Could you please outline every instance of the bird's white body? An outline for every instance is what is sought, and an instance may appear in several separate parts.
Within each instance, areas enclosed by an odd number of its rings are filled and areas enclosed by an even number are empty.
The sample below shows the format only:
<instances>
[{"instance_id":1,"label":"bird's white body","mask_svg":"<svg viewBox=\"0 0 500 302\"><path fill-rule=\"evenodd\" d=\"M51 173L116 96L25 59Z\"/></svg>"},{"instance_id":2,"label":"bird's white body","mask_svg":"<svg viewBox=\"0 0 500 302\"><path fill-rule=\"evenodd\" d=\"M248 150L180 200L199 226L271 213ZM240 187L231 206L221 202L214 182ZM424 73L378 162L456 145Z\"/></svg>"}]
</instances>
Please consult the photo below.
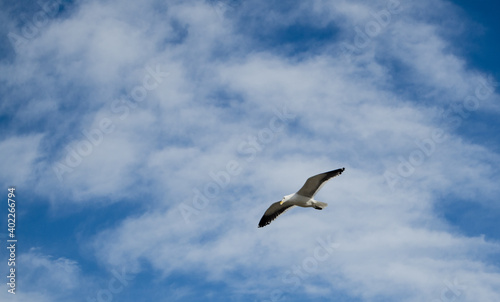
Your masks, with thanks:
<instances>
[{"instance_id":1,"label":"bird's white body","mask_svg":"<svg viewBox=\"0 0 500 302\"><path fill-rule=\"evenodd\" d=\"M307 197L300 195L296 193L294 193L283 197L282 204L291 204L296 206L305 207L314 207L314 205L318 202L312 198Z\"/></svg>"}]
</instances>

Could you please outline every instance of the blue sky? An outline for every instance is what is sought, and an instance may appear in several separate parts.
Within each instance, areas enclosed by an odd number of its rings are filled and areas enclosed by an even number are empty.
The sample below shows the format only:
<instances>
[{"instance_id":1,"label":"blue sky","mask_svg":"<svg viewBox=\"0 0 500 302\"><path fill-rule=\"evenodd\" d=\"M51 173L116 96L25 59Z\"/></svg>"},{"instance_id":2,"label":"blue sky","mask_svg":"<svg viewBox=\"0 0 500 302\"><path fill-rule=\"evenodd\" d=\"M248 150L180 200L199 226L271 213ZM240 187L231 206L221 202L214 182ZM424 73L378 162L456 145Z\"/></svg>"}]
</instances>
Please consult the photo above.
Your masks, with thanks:
<instances>
[{"instance_id":1,"label":"blue sky","mask_svg":"<svg viewBox=\"0 0 500 302\"><path fill-rule=\"evenodd\" d=\"M48 1L21 1L16 4L2 2L0 12L0 154L3 161L0 179L3 189L15 184L17 203L17 295L0 290L1 301L441 301L499 301L500 293L499 179L500 175L500 108L498 86L500 80L498 4L487 1L285 1L248 1L226 0L194 1ZM308 176L345 166L344 174L325 185L315 198L330 204L323 212L294 208L265 228L257 229L257 223L270 204L299 189ZM7 208L0 208L1 240L6 244ZM1 270L8 275L7 249L0 251Z\"/></svg>"}]
</instances>

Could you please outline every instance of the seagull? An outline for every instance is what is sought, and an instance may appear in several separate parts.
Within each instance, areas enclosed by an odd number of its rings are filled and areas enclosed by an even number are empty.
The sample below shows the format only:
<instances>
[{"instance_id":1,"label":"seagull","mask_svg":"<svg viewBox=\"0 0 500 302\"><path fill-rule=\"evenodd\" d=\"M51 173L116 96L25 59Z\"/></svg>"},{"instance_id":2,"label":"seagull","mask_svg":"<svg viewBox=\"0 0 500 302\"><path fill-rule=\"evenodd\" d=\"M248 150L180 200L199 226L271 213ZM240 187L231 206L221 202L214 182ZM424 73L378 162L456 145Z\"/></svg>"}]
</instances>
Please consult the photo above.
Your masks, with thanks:
<instances>
[{"instance_id":1,"label":"seagull","mask_svg":"<svg viewBox=\"0 0 500 302\"><path fill-rule=\"evenodd\" d=\"M269 224L280 215L289 209L295 206L306 207L313 207L318 210L325 208L329 204L312 199L314 196L328 180L341 174L346 169L344 168L338 169L316 175L308 178L306 182L298 192L284 196L281 201L273 203L266 211L260 221L258 227L260 228Z\"/></svg>"}]
</instances>

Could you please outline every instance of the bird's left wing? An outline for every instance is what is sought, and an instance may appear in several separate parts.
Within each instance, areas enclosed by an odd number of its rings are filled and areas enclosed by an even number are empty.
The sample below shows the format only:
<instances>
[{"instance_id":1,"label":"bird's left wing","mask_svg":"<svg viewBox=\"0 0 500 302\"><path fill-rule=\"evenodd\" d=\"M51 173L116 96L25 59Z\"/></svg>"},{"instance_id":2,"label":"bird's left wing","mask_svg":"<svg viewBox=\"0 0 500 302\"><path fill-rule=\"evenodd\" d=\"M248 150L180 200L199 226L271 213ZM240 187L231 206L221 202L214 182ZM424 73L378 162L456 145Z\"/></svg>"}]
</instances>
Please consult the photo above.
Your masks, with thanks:
<instances>
[{"instance_id":1,"label":"bird's left wing","mask_svg":"<svg viewBox=\"0 0 500 302\"><path fill-rule=\"evenodd\" d=\"M284 203L283 205L280 205L280 201L272 204L266 211L260 221L258 228L263 227L269 224L280 215L282 214L289 209L295 206L296 205Z\"/></svg>"},{"instance_id":2,"label":"bird's left wing","mask_svg":"<svg viewBox=\"0 0 500 302\"><path fill-rule=\"evenodd\" d=\"M300 190L296 193L302 196L312 198L321 187L330 179L341 174L346 168L339 168L341 169L334 170L316 175L309 178L307 180Z\"/></svg>"}]
</instances>

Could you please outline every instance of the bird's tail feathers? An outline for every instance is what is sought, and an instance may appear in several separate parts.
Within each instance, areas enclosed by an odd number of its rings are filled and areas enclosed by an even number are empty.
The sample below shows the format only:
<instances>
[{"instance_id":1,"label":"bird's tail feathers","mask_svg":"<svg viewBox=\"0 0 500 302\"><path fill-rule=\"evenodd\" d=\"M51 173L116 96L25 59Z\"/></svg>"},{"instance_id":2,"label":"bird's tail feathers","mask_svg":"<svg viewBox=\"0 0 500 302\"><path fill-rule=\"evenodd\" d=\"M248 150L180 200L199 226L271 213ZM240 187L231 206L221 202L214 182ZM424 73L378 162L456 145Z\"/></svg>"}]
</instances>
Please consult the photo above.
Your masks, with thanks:
<instances>
[{"instance_id":1,"label":"bird's tail feathers","mask_svg":"<svg viewBox=\"0 0 500 302\"><path fill-rule=\"evenodd\" d=\"M314 204L314 208L318 210L321 210L328 206L328 204L323 202L318 201Z\"/></svg>"}]
</instances>

